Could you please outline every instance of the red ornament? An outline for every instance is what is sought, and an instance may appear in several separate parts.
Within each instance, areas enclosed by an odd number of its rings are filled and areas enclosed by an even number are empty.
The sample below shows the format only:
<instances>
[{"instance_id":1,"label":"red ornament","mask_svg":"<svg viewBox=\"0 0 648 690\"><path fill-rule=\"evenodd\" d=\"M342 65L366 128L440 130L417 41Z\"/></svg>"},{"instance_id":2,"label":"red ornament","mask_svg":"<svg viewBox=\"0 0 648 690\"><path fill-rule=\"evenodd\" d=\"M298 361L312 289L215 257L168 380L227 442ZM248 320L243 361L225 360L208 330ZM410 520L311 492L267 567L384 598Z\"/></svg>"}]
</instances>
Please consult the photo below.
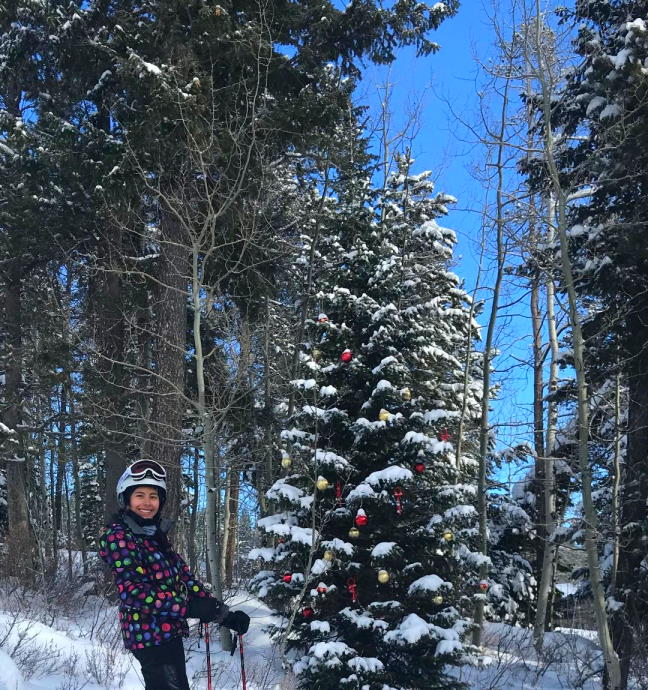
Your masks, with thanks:
<instances>
[{"instance_id":1,"label":"red ornament","mask_svg":"<svg viewBox=\"0 0 648 690\"><path fill-rule=\"evenodd\" d=\"M341 353L340 358L342 362L347 363L351 361L353 357L352 351L350 349L346 349Z\"/></svg>"},{"instance_id":2,"label":"red ornament","mask_svg":"<svg viewBox=\"0 0 648 690\"><path fill-rule=\"evenodd\" d=\"M404 493L401 487L395 487L393 493L396 503L396 509L397 515L402 515L402 509L401 498L403 497Z\"/></svg>"},{"instance_id":3,"label":"red ornament","mask_svg":"<svg viewBox=\"0 0 648 690\"><path fill-rule=\"evenodd\" d=\"M337 480L335 485L336 497L336 503L338 507L340 507L344 506L345 501L342 497L342 485L340 480Z\"/></svg>"},{"instance_id":4,"label":"red ornament","mask_svg":"<svg viewBox=\"0 0 648 690\"><path fill-rule=\"evenodd\" d=\"M354 604L357 600L357 586L356 582L354 578L348 578L347 583L347 589L351 595L352 601Z\"/></svg>"},{"instance_id":5,"label":"red ornament","mask_svg":"<svg viewBox=\"0 0 648 690\"><path fill-rule=\"evenodd\" d=\"M324 313L320 313L318 317L318 322L322 324L323 323L327 323L329 320L328 316Z\"/></svg>"},{"instance_id":6,"label":"red ornament","mask_svg":"<svg viewBox=\"0 0 648 690\"><path fill-rule=\"evenodd\" d=\"M426 467L424 463L422 462L418 462L414 465L414 469L417 473L421 473L425 472Z\"/></svg>"},{"instance_id":7,"label":"red ornament","mask_svg":"<svg viewBox=\"0 0 648 690\"><path fill-rule=\"evenodd\" d=\"M483 580L479 582L479 587L481 591L485 592L487 591L489 587L489 583L486 581Z\"/></svg>"},{"instance_id":8,"label":"red ornament","mask_svg":"<svg viewBox=\"0 0 648 690\"><path fill-rule=\"evenodd\" d=\"M283 582L288 583L290 583L292 580L292 573L288 572L286 572L283 576Z\"/></svg>"},{"instance_id":9,"label":"red ornament","mask_svg":"<svg viewBox=\"0 0 648 690\"><path fill-rule=\"evenodd\" d=\"M309 618L313 616L314 614L314 609L311 607L306 607L302 610L302 614L304 618Z\"/></svg>"},{"instance_id":10,"label":"red ornament","mask_svg":"<svg viewBox=\"0 0 648 690\"><path fill-rule=\"evenodd\" d=\"M451 437L447 430L443 429L440 433L439 436L439 440L443 442L447 442L449 441Z\"/></svg>"},{"instance_id":11,"label":"red ornament","mask_svg":"<svg viewBox=\"0 0 648 690\"><path fill-rule=\"evenodd\" d=\"M363 509L359 509L357 512L355 519L355 524L359 527L367 525L368 519Z\"/></svg>"},{"instance_id":12,"label":"red ornament","mask_svg":"<svg viewBox=\"0 0 648 690\"><path fill-rule=\"evenodd\" d=\"M318 594L324 594L327 592L327 588L325 585L321 584L317 587L317 589L316 590Z\"/></svg>"}]
</instances>

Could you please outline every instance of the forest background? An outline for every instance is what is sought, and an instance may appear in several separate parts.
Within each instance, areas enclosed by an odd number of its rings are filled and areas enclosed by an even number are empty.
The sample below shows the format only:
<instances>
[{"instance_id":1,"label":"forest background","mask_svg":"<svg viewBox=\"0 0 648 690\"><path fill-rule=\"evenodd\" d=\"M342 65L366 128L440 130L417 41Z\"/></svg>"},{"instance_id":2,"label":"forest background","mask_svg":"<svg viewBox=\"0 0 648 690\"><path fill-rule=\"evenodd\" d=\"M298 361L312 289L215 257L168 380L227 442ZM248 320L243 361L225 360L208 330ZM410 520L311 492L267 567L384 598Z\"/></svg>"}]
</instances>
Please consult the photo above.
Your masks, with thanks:
<instances>
[{"instance_id":1,"label":"forest background","mask_svg":"<svg viewBox=\"0 0 648 690\"><path fill-rule=\"evenodd\" d=\"M81 555L83 577L95 578L95 537L115 507L115 481L130 459L150 456L169 468L169 508L178 520L176 540L193 568L203 572L219 595L259 570L246 554L253 548L276 548L277 533L257 535L254 523L281 513L292 496L276 489L295 457L287 452L286 431L307 425L309 380L298 373L305 363L319 369L316 339L361 328L322 310L358 260L358 277L391 239L391 260L404 271L426 260L440 270L436 296L452 271L466 281L455 305L465 323L445 353L427 368L442 380L450 362L464 396L441 401L450 414L433 431L444 445L433 452L461 464L473 493L474 514L445 540L463 540L472 574L458 605L474 624L472 644L478 650L484 618L533 627L538 645L559 614L555 584L575 564L579 595L590 601L603 655L603 683L617 689L642 676L646 633L642 613L646 592L648 406L645 358L646 271L643 211L646 3L592 0L568 8L513 1L498 10L446 2L427 7L405 0L381 9L376 4L149 2L44 3L35 1L3 3L0 75L0 258L2 289L2 448L0 499L4 576L35 588L56 580L63 566L75 578L73 551ZM449 234L415 256L410 237L434 219L458 231L460 262ZM412 304L411 285L378 264L389 293ZM276 604L292 624L308 589L306 584ZM320 480L316 440L311 465L301 460L312 485ZM411 78L431 93L409 95ZM304 544L310 566L320 542ZM358 278L350 293L361 298L365 286ZM458 90L445 79L450 72L463 86Z\"/></svg>"}]
</instances>

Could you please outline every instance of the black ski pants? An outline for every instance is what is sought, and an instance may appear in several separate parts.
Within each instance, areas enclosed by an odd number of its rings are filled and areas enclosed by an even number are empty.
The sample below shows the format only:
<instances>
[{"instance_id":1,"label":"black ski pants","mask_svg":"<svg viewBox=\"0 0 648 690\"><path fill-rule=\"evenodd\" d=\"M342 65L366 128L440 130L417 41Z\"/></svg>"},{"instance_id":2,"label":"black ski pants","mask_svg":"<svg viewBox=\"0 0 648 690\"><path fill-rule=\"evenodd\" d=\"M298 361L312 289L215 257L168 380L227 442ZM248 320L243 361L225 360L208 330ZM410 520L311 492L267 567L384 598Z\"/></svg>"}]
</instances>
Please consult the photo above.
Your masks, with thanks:
<instances>
[{"instance_id":1,"label":"black ski pants","mask_svg":"<svg viewBox=\"0 0 648 690\"><path fill-rule=\"evenodd\" d=\"M145 682L145 690L190 690L186 672L186 665L182 638L177 637L160 645L153 646L138 650L132 650L134 655L141 665L142 674Z\"/></svg>"}]
</instances>

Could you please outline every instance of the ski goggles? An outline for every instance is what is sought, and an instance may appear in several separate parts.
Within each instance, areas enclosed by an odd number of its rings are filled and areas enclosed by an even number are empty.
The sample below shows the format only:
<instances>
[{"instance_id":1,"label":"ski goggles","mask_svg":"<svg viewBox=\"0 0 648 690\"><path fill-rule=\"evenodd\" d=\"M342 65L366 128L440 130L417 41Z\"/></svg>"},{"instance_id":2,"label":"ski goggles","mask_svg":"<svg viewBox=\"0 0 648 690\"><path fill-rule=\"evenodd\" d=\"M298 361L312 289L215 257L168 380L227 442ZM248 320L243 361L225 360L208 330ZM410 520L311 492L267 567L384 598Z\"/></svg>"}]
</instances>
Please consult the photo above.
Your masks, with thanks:
<instances>
[{"instance_id":1,"label":"ski goggles","mask_svg":"<svg viewBox=\"0 0 648 690\"><path fill-rule=\"evenodd\" d=\"M147 477L153 478L159 481L163 481L166 480L166 471L160 464L152 460L141 460L134 463L130 468L130 474L133 479L138 481L146 478Z\"/></svg>"}]
</instances>

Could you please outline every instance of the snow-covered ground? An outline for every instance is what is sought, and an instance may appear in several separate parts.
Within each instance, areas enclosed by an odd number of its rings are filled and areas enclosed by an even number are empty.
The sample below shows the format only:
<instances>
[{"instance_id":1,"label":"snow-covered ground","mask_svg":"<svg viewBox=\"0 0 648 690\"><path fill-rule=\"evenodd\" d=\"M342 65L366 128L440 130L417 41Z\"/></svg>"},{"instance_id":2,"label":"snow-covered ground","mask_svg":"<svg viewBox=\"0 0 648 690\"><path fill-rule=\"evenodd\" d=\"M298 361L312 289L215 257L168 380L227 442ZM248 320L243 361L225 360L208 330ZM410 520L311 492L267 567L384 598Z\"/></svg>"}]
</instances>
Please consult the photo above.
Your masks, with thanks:
<instances>
[{"instance_id":1,"label":"snow-covered ground","mask_svg":"<svg viewBox=\"0 0 648 690\"><path fill-rule=\"evenodd\" d=\"M123 648L117 625L117 607L103 605L98 599L89 596L74 615L57 616L55 620L48 620L47 612L28 606L20 614L10 613L0 607L0 690L142 690L143 686L138 662ZM243 639L248 690L266 690L283 687L280 665L274 662L277 656L270 640L263 630L270 618L267 608L258 601L239 596L228 603L246 611L252 618L251 629ZM218 628L211 626L212 676L214 690L233 690L241 687L241 668L239 649L232 655L219 651ZM201 690L207 688L205 642L198 639L198 626L193 624L190 638L185 640L188 674L192 689Z\"/></svg>"},{"instance_id":2,"label":"snow-covered ground","mask_svg":"<svg viewBox=\"0 0 648 690\"><path fill-rule=\"evenodd\" d=\"M93 596L71 602L64 615L53 615L44 601L24 601L19 615L6 610L0 597L0 690L142 690L143 685L136 660L123 650L117 629L115 609ZM485 690L567 689L596 690L602 686L598 669L601 663L595 632L565 629L546 634L544 652L538 656L534 650L530 631L499 624L488 624L484 638L485 654L483 666L463 666L453 673L471 688ZM266 607L256 600L239 595L229 603L237 608L242 608L252 617L252 627L244 638L248 690L292 690L293 684L283 676L276 651L263 629L271 617ZM234 690L241 687L239 650L233 656L217 651L219 641L212 639L213 690ZM192 688L203 690L206 686L205 644L197 639L197 628L192 628L192 635L186 642L189 676ZM217 638L217 628L211 633Z\"/></svg>"}]
</instances>

